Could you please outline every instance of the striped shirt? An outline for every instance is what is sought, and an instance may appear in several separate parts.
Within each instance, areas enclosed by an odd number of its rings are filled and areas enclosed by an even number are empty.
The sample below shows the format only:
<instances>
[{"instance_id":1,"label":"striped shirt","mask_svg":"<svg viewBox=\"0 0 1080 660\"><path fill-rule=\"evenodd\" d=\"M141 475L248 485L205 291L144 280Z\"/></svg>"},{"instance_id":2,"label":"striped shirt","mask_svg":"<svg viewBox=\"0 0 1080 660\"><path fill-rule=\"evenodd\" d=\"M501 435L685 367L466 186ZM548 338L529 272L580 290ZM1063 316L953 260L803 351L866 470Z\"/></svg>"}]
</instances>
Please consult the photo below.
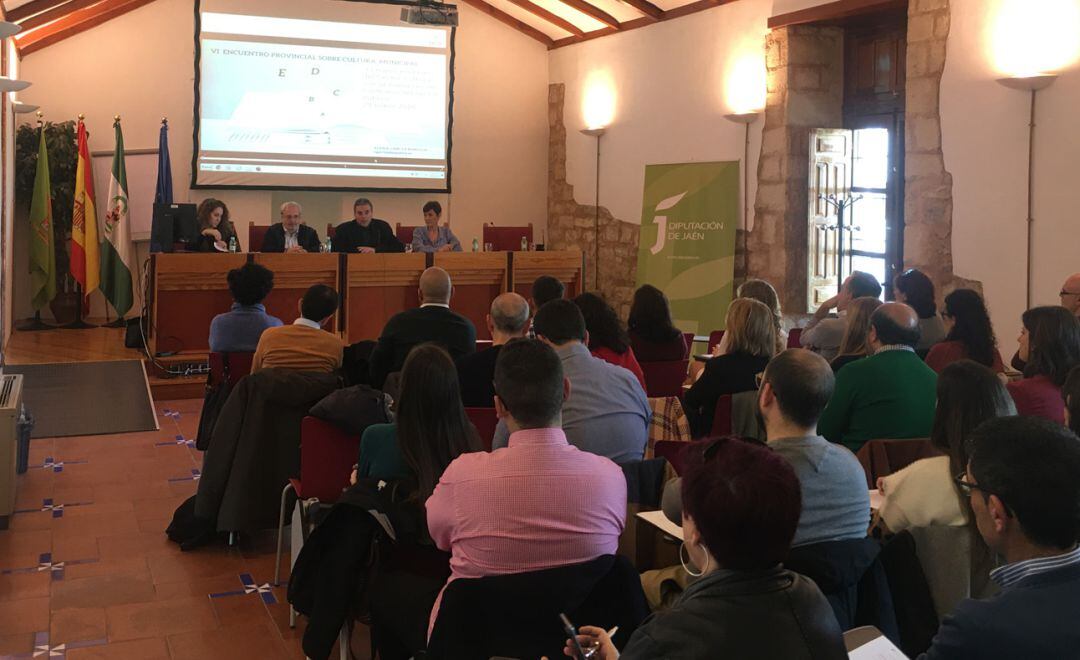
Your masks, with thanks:
<instances>
[{"instance_id":1,"label":"striped shirt","mask_svg":"<svg viewBox=\"0 0 1080 660\"><path fill-rule=\"evenodd\" d=\"M990 578L1003 589L1011 587L1030 576L1076 564L1080 564L1080 545L1068 552L1051 557L1037 558L1011 563L995 569L990 572Z\"/></svg>"},{"instance_id":2,"label":"striped shirt","mask_svg":"<svg viewBox=\"0 0 1080 660\"><path fill-rule=\"evenodd\" d=\"M877 354L894 351L901 351L916 352L913 347L903 344L888 344L880 347L874 354Z\"/></svg>"}]
</instances>

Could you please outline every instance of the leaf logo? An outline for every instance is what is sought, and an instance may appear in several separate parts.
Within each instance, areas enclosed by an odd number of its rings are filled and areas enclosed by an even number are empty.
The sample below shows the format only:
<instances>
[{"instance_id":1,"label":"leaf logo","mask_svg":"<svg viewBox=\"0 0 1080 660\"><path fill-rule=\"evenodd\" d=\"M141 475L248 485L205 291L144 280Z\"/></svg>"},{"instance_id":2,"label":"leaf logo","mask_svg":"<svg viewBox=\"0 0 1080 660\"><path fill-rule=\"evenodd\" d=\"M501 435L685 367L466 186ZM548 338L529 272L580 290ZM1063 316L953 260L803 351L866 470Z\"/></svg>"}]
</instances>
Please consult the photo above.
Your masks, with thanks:
<instances>
[{"instance_id":1,"label":"leaf logo","mask_svg":"<svg viewBox=\"0 0 1080 660\"><path fill-rule=\"evenodd\" d=\"M666 241L666 237L667 215L654 215L653 223L659 225L656 243L650 250L651 254L656 255L664 249ZM677 195L665 199L658 203L654 212L657 213L671 209L681 201L689 191L685 191Z\"/></svg>"}]
</instances>

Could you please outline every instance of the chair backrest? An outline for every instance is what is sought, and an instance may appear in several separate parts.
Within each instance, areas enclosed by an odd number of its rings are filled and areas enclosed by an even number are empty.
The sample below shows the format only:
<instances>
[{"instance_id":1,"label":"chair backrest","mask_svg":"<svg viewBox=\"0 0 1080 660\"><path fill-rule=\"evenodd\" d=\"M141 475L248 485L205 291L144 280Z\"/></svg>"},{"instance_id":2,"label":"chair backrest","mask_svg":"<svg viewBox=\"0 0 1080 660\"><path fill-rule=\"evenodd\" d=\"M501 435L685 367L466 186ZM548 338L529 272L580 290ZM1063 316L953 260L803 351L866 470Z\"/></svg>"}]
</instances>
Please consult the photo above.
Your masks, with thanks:
<instances>
[{"instance_id":1,"label":"chair backrest","mask_svg":"<svg viewBox=\"0 0 1080 660\"><path fill-rule=\"evenodd\" d=\"M227 378L233 387L242 378L250 373L254 352L210 352L208 359L210 373L208 378L210 386L221 383Z\"/></svg>"},{"instance_id":2,"label":"chair backrest","mask_svg":"<svg viewBox=\"0 0 1080 660\"><path fill-rule=\"evenodd\" d=\"M485 244L492 243L495 251L521 251L521 237L525 237L529 244L533 244L533 227L532 222L525 226L495 226L484 222L483 227L483 240Z\"/></svg>"},{"instance_id":3,"label":"chair backrest","mask_svg":"<svg viewBox=\"0 0 1080 660\"><path fill-rule=\"evenodd\" d=\"M335 235L335 225L331 223L327 223L327 231L326 235L331 239L333 239Z\"/></svg>"},{"instance_id":4,"label":"chair backrest","mask_svg":"<svg viewBox=\"0 0 1080 660\"><path fill-rule=\"evenodd\" d=\"M686 346L686 356L689 357L693 350L693 346L695 338L695 334L691 332L683 332L684 341Z\"/></svg>"},{"instance_id":5,"label":"chair backrest","mask_svg":"<svg viewBox=\"0 0 1080 660\"><path fill-rule=\"evenodd\" d=\"M683 383L686 379L689 360L685 360L645 362L640 363L646 382L646 390L648 397L655 397L680 396Z\"/></svg>"},{"instance_id":6,"label":"chair backrest","mask_svg":"<svg viewBox=\"0 0 1080 660\"><path fill-rule=\"evenodd\" d=\"M483 447L485 451L491 451L492 447L493 439L498 422L498 418L494 408L470 407L466 407L465 410L469 419L477 429Z\"/></svg>"},{"instance_id":7,"label":"chair backrest","mask_svg":"<svg viewBox=\"0 0 1080 660\"><path fill-rule=\"evenodd\" d=\"M300 484L297 495L303 499L316 498L325 503L336 502L344 488L348 487L352 464L356 463L360 445L360 436L349 434L337 426L316 417L307 416L302 419L300 446L301 453L300 474Z\"/></svg>"},{"instance_id":8,"label":"chair backrest","mask_svg":"<svg viewBox=\"0 0 1080 660\"><path fill-rule=\"evenodd\" d=\"M655 443L653 453L656 458L663 458L669 463L676 474L681 474L683 468L686 463L682 453L693 444L689 442L671 441L659 441Z\"/></svg>"},{"instance_id":9,"label":"chair backrest","mask_svg":"<svg viewBox=\"0 0 1080 660\"><path fill-rule=\"evenodd\" d=\"M788 332L787 347L790 348L801 348L801 335L803 331L803 328L793 328Z\"/></svg>"},{"instance_id":10,"label":"chair backrest","mask_svg":"<svg viewBox=\"0 0 1080 660\"><path fill-rule=\"evenodd\" d=\"M724 436L731 435L733 431L732 395L722 395L718 398L714 413L713 424L710 432L712 436Z\"/></svg>"},{"instance_id":11,"label":"chair backrest","mask_svg":"<svg viewBox=\"0 0 1080 660\"><path fill-rule=\"evenodd\" d=\"M877 479L901 470L917 460L942 455L931 443L928 438L915 438L913 439L877 439L867 441L856 454L866 473L869 488L876 488Z\"/></svg>"},{"instance_id":12,"label":"chair backrest","mask_svg":"<svg viewBox=\"0 0 1080 660\"><path fill-rule=\"evenodd\" d=\"M254 222L249 221L248 226L248 252L254 253L261 252L265 235L271 226L259 225L255 225Z\"/></svg>"},{"instance_id":13,"label":"chair backrest","mask_svg":"<svg viewBox=\"0 0 1080 660\"><path fill-rule=\"evenodd\" d=\"M395 235L400 242L404 245L412 244L414 231L419 226L404 226L400 223L396 223Z\"/></svg>"},{"instance_id":14,"label":"chair backrest","mask_svg":"<svg viewBox=\"0 0 1080 660\"><path fill-rule=\"evenodd\" d=\"M715 330L710 332L708 342L708 350L711 354L715 347L719 345L725 333L725 330Z\"/></svg>"}]
</instances>

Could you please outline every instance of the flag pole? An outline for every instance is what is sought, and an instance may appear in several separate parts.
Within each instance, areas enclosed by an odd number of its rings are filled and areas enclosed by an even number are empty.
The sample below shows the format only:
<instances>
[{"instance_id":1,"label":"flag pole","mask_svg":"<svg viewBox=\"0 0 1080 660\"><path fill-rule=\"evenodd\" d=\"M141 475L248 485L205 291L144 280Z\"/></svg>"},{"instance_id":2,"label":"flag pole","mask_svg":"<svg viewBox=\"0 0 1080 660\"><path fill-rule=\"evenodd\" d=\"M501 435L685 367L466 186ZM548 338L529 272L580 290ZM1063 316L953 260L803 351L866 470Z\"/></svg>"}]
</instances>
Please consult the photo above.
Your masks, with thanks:
<instances>
[{"instance_id":1,"label":"flag pole","mask_svg":"<svg viewBox=\"0 0 1080 660\"><path fill-rule=\"evenodd\" d=\"M16 330L21 331L37 331L54 329L54 327L43 322L42 319L40 309L36 309L32 318L25 321L20 325L16 325ZM43 114L40 110L36 112L39 131L44 132L44 127Z\"/></svg>"}]
</instances>

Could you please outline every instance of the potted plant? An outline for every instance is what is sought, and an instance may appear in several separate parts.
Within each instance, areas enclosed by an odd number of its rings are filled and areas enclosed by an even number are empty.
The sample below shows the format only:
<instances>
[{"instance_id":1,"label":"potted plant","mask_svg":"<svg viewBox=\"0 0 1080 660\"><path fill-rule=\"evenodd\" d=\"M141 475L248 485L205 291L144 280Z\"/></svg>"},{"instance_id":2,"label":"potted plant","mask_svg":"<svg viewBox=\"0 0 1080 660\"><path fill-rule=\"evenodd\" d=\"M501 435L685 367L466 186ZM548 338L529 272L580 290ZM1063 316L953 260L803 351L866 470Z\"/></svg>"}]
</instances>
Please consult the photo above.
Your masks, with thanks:
<instances>
[{"instance_id":1,"label":"potted plant","mask_svg":"<svg viewBox=\"0 0 1080 660\"><path fill-rule=\"evenodd\" d=\"M75 178L77 163L76 125L73 120L59 123L45 122L44 127L49 162L54 240L56 260L57 295L49 305L58 324L68 324L75 320L80 302L74 281L70 274L69 242L71 235ZM28 212L32 201L39 146L39 126L23 123L16 132L15 169L15 203Z\"/></svg>"}]
</instances>

